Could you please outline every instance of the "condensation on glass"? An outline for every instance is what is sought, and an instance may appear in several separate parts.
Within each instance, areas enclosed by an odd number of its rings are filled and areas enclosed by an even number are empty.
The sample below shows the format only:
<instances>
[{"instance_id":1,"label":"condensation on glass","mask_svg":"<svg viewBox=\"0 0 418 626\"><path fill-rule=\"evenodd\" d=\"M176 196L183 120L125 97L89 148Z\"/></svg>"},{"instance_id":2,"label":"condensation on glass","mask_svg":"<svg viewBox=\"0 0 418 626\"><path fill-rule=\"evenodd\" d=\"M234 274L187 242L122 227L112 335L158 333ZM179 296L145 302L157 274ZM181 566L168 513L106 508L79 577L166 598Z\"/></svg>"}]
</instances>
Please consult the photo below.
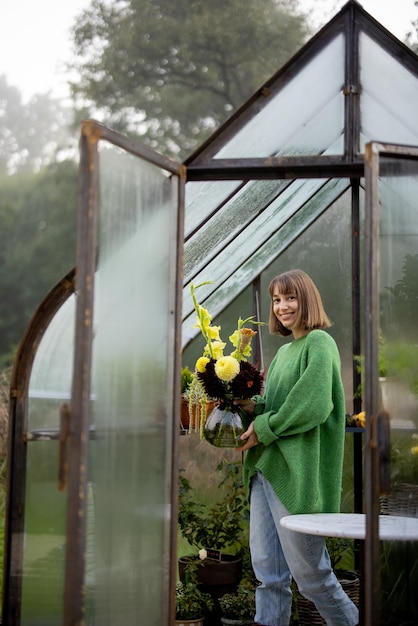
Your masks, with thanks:
<instances>
[{"instance_id":1,"label":"condensation on glass","mask_svg":"<svg viewBox=\"0 0 418 626\"><path fill-rule=\"evenodd\" d=\"M94 610L95 621L102 626L136 622L139 615L144 623L165 623L167 607L162 601L169 576L168 549L170 516L168 487L171 469L170 443L172 411L171 398L166 394L167 382L172 376L172 366L168 354L171 306L168 287L172 274L170 259L173 255L176 213L173 209L173 182L161 169L105 144L100 151L100 174L99 249L94 302L93 382L94 394L93 407L95 437L90 454L90 487L94 510L94 558L88 578L87 610Z\"/></svg>"}]
</instances>

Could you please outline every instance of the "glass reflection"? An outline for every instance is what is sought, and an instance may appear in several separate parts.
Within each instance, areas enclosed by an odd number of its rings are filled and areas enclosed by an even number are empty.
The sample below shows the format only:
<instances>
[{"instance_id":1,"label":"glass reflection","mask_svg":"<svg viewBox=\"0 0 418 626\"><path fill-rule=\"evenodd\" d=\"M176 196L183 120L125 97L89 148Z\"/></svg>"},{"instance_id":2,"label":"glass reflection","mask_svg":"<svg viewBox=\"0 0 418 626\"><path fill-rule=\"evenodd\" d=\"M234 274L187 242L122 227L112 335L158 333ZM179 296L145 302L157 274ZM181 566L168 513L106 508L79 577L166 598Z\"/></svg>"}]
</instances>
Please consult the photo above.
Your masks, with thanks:
<instances>
[{"instance_id":1,"label":"glass reflection","mask_svg":"<svg viewBox=\"0 0 418 626\"><path fill-rule=\"evenodd\" d=\"M412 518L418 516L418 275L418 161L381 158L380 163L379 196L379 243L380 265L379 278L380 320L379 371L382 408L390 414L390 493L380 498L380 513ZM418 606L415 593L418 583L418 548L416 543L391 542L381 544L381 612L391 619L406 619L415 621L418 615Z\"/></svg>"}]
</instances>

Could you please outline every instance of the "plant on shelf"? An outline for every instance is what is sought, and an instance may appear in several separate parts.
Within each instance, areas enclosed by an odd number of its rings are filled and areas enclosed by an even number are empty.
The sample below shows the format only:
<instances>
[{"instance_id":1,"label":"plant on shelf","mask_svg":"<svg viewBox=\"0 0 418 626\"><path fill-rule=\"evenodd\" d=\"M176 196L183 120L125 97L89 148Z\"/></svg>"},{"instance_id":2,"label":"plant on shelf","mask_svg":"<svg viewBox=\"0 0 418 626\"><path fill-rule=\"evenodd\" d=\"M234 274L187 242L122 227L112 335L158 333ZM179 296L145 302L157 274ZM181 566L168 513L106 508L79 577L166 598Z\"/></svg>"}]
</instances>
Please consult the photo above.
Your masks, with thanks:
<instances>
[{"instance_id":1,"label":"plant on shelf","mask_svg":"<svg viewBox=\"0 0 418 626\"><path fill-rule=\"evenodd\" d=\"M219 601L222 615L221 620L223 624L228 625L241 626L253 624L255 612L255 595L254 586L248 581L241 581L237 589L237 592L233 594L229 593L222 596Z\"/></svg>"},{"instance_id":2,"label":"plant on shelf","mask_svg":"<svg viewBox=\"0 0 418 626\"><path fill-rule=\"evenodd\" d=\"M193 378L193 375L191 371L188 366L184 366L181 370L181 394L184 398L185 394L187 396L189 388Z\"/></svg>"},{"instance_id":3,"label":"plant on shelf","mask_svg":"<svg viewBox=\"0 0 418 626\"><path fill-rule=\"evenodd\" d=\"M176 586L176 624L189 623L190 620L197 625L203 624L203 618L214 609L214 603L210 594L201 591L198 586L196 571L196 565L193 563L189 563L186 571L185 582L179 582Z\"/></svg>"},{"instance_id":4,"label":"plant on shelf","mask_svg":"<svg viewBox=\"0 0 418 626\"><path fill-rule=\"evenodd\" d=\"M181 388L180 429L182 433L187 433L195 432L196 426L200 420L200 411L202 405L200 401L202 399L206 407L206 402L207 398L200 394L198 401L197 399L195 385L195 377L187 365L181 368Z\"/></svg>"}]
</instances>

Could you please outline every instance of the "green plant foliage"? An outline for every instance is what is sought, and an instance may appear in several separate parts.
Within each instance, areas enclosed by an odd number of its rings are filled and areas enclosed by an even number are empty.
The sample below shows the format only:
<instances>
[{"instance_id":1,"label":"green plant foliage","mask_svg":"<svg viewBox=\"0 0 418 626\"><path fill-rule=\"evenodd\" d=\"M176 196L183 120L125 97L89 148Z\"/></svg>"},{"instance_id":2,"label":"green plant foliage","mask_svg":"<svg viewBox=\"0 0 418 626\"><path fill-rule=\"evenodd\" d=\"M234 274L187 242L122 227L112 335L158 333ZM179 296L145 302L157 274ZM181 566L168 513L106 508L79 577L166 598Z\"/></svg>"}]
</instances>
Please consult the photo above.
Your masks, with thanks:
<instances>
[{"instance_id":1,"label":"green plant foliage","mask_svg":"<svg viewBox=\"0 0 418 626\"><path fill-rule=\"evenodd\" d=\"M418 397L418 344L405 341L392 341L387 348L387 357L388 363L387 372L390 377L393 377L405 382L413 393Z\"/></svg>"},{"instance_id":2,"label":"green plant foliage","mask_svg":"<svg viewBox=\"0 0 418 626\"><path fill-rule=\"evenodd\" d=\"M214 602L210 594L200 591L197 585L196 564L190 561L187 566L186 575L186 581L177 583L176 588L176 619L196 619L205 615L214 609Z\"/></svg>"},{"instance_id":3,"label":"green plant foliage","mask_svg":"<svg viewBox=\"0 0 418 626\"><path fill-rule=\"evenodd\" d=\"M330 557L332 567L335 571L350 570L353 568L354 560L354 543L352 539L337 537L327 537L326 540L327 549Z\"/></svg>"},{"instance_id":4,"label":"green plant foliage","mask_svg":"<svg viewBox=\"0 0 418 626\"><path fill-rule=\"evenodd\" d=\"M186 366L181 369L181 394L185 394L188 390L191 383L193 379L193 375L188 366Z\"/></svg>"},{"instance_id":5,"label":"green plant foliage","mask_svg":"<svg viewBox=\"0 0 418 626\"><path fill-rule=\"evenodd\" d=\"M402 267L402 274L401 278L397 280L394 287L387 287L387 289L393 297L392 305L393 307L393 317L396 324L399 328L415 329L418 312L418 254L412 255L406 253Z\"/></svg>"},{"instance_id":6,"label":"green plant foliage","mask_svg":"<svg viewBox=\"0 0 418 626\"><path fill-rule=\"evenodd\" d=\"M382 626L397 624L403 624L407 626L415 624L418 614L418 596L416 592L418 585L418 545L414 542L382 542L380 553L380 610Z\"/></svg>"},{"instance_id":7,"label":"green plant foliage","mask_svg":"<svg viewBox=\"0 0 418 626\"><path fill-rule=\"evenodd\" d=\"M216 469L222 476L218 486L220 499L213 504L205 504L197 501L191 484L181 471L179 477L179 500L178 521L180 533L197 552L202 549L233 550L238 553L248 544L248 523L249 509L244 487L242 483L242 464L222 461Z\"/></svg>"},{"instance_id":8,"label":"green plant foliage","mask_svg":"<svg viewBox=\"0 0 418 626\"><path fill-rule=\"evenodd\" d=\"M18 174L0 179L0 192L2 199L0 207L0 261L2 269L0 276L0 291L2 295L0 303L0 364L8 367L25 328L41 301L55 284L65 276L75 265L78 176L75 163L67 161L47 168L36 174Z\"/></svg>"},{"instance_id":9,"label":"green plant foliage","mask_svg":"<svg viewBox=\"0 0 418 626\"><path fill-rule=\"evenodd\" d=\"M399 483L410 483L414 485L418 484L418 434L414 434L398 432L392 434L391 441L391 477L392 485Z\"/></svg>"},{"instance_id":10,"label":"green plant foliage","mask_svg":"<svg viewBox=\"0 0 418 626\"><path fill-rule=\"evenodd\" d=\"M219 602L223 616L230 619L244 620L253 618L255 614L255 593L253 588L245 584L239 584L236 594L225 594L220 598Z\"/></svg>"}]
</instances>

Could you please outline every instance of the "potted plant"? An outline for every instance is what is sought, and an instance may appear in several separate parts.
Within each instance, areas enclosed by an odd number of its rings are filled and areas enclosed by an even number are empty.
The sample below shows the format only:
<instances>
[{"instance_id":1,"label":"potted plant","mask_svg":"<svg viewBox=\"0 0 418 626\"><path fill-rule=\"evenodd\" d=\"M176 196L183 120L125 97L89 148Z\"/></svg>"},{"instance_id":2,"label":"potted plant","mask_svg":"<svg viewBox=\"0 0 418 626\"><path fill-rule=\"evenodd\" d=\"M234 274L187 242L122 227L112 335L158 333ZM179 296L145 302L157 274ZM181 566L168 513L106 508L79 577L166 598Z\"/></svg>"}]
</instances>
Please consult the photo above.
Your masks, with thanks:
<instances>
[{"instance_id":1,"label":"potted plant","mask_svg":"<svg viewBox=\"0 0 418 626\"><path fill-rule=\"evenodd\" d=\"M191 563L187 569L185 582L179 582L176 586L176 615L175 624L178 626L203 626L205 616L212 611L214 607L214 603L210 594L201 591L198 587L196 576L195 565Z\"/></svg>"},{"instance_id":2,"label":"potted plant","mask_svg":"<svg viewBox=\"0 0 418 626\"><path fill-rule=\"evenodd\" d=\"M255 596L254 587L247 581L242 581L239 585L235 594L226 594L221 597L219 601L222 614L221 619L222 624L230 626L244 626L254 624L255 608Z\"/></svg>"},{"instance_id":3,"label":"potted plant","mask_svg":"<svg viewBox=\"0 0 418 626\"><path fill-rule=\"evenodd\" d=\"M178 561L180 580L185 581L188 566L192 563L197 564L196 575L200 590L207 592L216 600L226 593L236 592L242 573L243 554L248 552L248 505L241 474L242 464L223 460L216 469L222 476L218 486L220 497L218 501L212 504L205 504L198 502L191 484L181 470L179 478L179 502L178 519L179 531L184 539L189 543L193 553L180 557Z\"/></svg>"},{"instance_id":4,"label":"potted plant","mask_svg":"<svg viewBox=\"0 0 418 626\"><path fill-rule=\"evenodd\" d=\"M181 394L183 397L186 395L193 378L193 375L191 371L188 366L184 366L181 370Z\"/></svg>"}]
</instances>

